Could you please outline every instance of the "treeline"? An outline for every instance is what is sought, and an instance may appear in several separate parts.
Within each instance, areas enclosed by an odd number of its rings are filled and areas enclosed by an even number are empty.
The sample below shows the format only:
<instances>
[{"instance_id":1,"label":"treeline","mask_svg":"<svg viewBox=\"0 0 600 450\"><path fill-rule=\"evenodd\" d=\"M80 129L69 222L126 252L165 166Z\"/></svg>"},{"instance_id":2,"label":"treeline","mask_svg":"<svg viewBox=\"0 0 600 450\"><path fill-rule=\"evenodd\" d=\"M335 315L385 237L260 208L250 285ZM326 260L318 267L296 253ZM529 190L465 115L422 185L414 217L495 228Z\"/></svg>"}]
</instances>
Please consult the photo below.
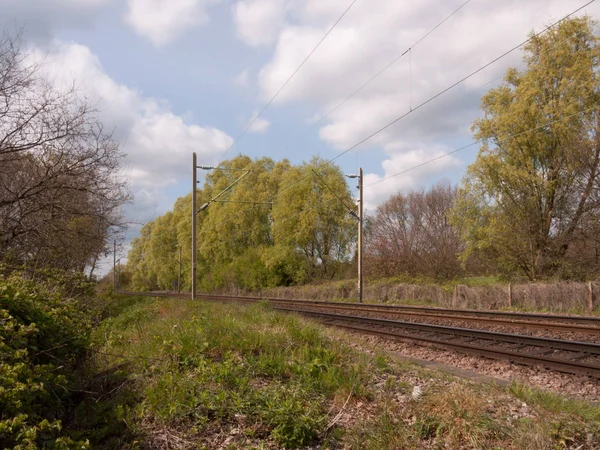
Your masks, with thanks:
<instances>
[{"instance_id":1,"label":"treeline","mask_svg":"<svg viewBox=\"0 0 600 450\"><path fill-rule=\"evenodd\" d=\"M121 206L130 198L126 183L119 171L123 157L118 144L104 128L98 117L94 105L81 97L74 86L60 87L48 80L42 63L33 62L34 58L23 49L20 35L15 36L5 33L0 36L0 261L8 267L24 267L29 271L50 268L81 272L93 273L99 259L107 251L107 244L122 228Z\"/></svg>"},{"instance_id":2,"label":"treeline","mask_svg":"<svg viewBox=\"0 0 600 450\"><path fill-rule=\"evenodd\" d=\"M532 280L553 279L583 280L597 277L600 267L600 49L594 21L584 17L565 21L542 35L534 36L524 48L524 70L509 69L502 84L485 94L481 103L483 114L471 127L481 147L476 161L469 167L459 189L437 186L428 192L397 194L379 208L371 224L370 256L375 259L371 266L376 272L387 275L404 273L446 277L459 274L466 269L467 273L490 272Z\"/></svg>"},{"instance_id":3,"label":"treeline","mask_svg":"<svg viewBox=\"0 0 600 450\"><path fill-rule=\"evenodd\" d=\"M393 194L388 200L378 207L375 213L367 222L366 231L365 265L367 274L377 277L392 277L402 274L414 277L419 276L435 279L450 279L464 274L465 270L462 266L458 256L465 246L449 219L449 214L457 199L457 188L447 184L439 184L426 191L424 190Z\"/></svg>"},{"instance_id":4,"label":"treeline","mask_svg":"<svg viewBox=\"0 0 600 450\"><path fill-rule=\"evenodd\" d=\"M481 149L459 187L438 184L430 189L393 195L366 222L365 260L367 276L384 277L404 275L446 279L475 274L501 274L509 278L582 280L596 277L600 266L600 51L594 22L585 17L567 20L543 34L533 37L524 48L524 70L509 69L501 86L490 90L481 100L482 116L472 126ZM205 289L227 287L253 289L267 286L288 285L353 274L355 221L347 211L355 206L339 168L317 159L300 166L264 159L254 161L242 156L223 164L225 168L252 169L253 173L231 192L230 201L274 200L271 205L213 204L199 215L199 281ZM177 201L174 210L144 227L129 256L128 272L135 287L171 289L177 277L177 246L190 255L190 196ZM239 172L217 170L208 177L200 195L204 203L239 176ZM189 288L189 258L184 259L184 288Z\"/></svg>"},{"instance_id":5,"label":"treeline","mask_svg":"<svg viewBox=\"0 0 600 450\"><path fill-rule=\"evenodd\" d=\"M338 167L319 158L314 158L308 163L293 165L286 160L275 162L271 158L251 159L246 156L239 156L221 164L219 168L207 174L203 187L197 191L199 206L210 201L247 171L247 175L225 194L197 214L198 249L198 284L201 289L256 289L262 287L305 283L309 280L340 277L347 271L354 255L357 227L356 220L350 213L355 206L343 174ZM141 228L140 236L133 240L122 284L129 282L136 289L175 289L178 278L179 247L184 255L182 265L182 289L190 289L191 283L191 194L176 201L174 209Z\"/></svg>"}]
</instances>

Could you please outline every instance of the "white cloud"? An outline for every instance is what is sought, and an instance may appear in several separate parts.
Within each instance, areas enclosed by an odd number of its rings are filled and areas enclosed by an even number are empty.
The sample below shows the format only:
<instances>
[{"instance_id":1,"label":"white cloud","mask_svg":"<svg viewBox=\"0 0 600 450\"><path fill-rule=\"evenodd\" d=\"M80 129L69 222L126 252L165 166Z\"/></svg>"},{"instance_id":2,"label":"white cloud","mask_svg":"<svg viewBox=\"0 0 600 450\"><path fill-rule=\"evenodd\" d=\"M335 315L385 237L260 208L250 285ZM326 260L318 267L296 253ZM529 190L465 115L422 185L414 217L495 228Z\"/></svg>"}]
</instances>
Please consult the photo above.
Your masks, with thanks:
<instances>
[{"instance_id":1,"label":"white cloud","mask_svg":"<svg viewBox=\"0 0 600 450\"><path fill-rule=\"evenodd\" d=\"M190 28L206 23L208 19L205 9L212 0L128 0L128 10L125 17L127 23L131 25L138 34L149 39L157 47L163 46L173 41Z\"/></svg>"},{"instance_id":2,"label":"white cloud","mask_svg":"<svg viewBox=\"0 0 600 450\"><path fill-rule=\"evenodd\" d=\"M451 170L455 170L461 167L462 163L454 155L444 156L451 149L441 146L421 146L415 150L411 150L395 154L381 163L384 170L384 175L380 176L376 174L365 174L364 184L365 206L368 210L373 210L391 195L400 191L404 192L422 187L435 177L446 174ZM390 176L431 161L436 158L440 158L433 162L416 168L398 176Z\"/></svg>"},{"instance_id":3,"label":"white cloud","mask_svg":"<svg viewBox=\"0 0 600 450\"><path fill-rule=\"evenodd\" d=\"M498 78L510 67L520 66L522 53L517 51L415 111L410 111L462 78L526 39L532 29L538 31L577 8L578 4L556 0L508 0L501 2L472 1L415 47L416 42L461 4L463 0L430 0L422 2L394 2L387 0L372 0L368 2L357 2L277 98L274 106L292 103L315 105L319 117L328 112L407 49L413 49L319 124L319 138L334 148L333 156L347 149L404 114L410 113L354 150L367 151L375 146L388 156L381 164L385 175L394 173L393 167L405 168L433 158L449 148L449 142L458 147L471 140L470 125L480 114L479 105L482 94L499 82ZM293 2L285 11L286 17L277 22L283 24L277 36L272 55L259 72L258 81L263 100L271 98L349 4L346 0ZM439 176L458 162L455 158L448 157L402 176L387 180L374 186L369 201L374 204L384 199L388 194L407 187L417 187L430 176ZM600 13L600 4L593 4L580 13L597 17ZM250 29L259 26L260 20L248 16L244 26ZM370 178L376 181L377 175L371 174ZM343 164L344 157L335 161Z\"/></svg>"},{"instance_id":4,"label":"white cloud","mask_svg":"<svg viewBox=\"0 0 600 450\"><path fill-rule=\"evenodd\" d=\"M239 0L232 8L234 20L237 28L238 37L244 41L247 45L254 46L272 44L281 28L283 27L286 14L287 1L281 0Z\"/></svg>"},{"instance_id":5,"label":"white cloud","mask_svg":"<svg viewBox=\"0 0 600 450\"><path fill-rule=\"evenodd\" d=\"M191 153L195 151L204 162L217 161L219 156L232 144L233 138L216 128L187 123L182 117L173 113L167 103L151 97L144 97L137 91L114 81L105 73L99 60L86 46L72 43L63 43L44 57L40 51L33 56L45 60L44 68L57 83L69 83L74 79L84 95L97 101L100 111L100 117L106 128L115 130L115 135L123 144L123 150L128 154L129 174L134 191L158 189L175 183L190 172Z\"/></svg>"},{"instance_id":6,"label":"white cloud","mask_svg":"<svg viewBox=\"0 0 600 450\"><path fill-rule=\"evenodd\" d=\"M257 117L254 121L250 126L247 131L258 134L262 134L266 133L266 132L270 126L270 121L262 117ZM257 115L256 111L252 116L253 118Z\"/></svg>"}]
</instances>

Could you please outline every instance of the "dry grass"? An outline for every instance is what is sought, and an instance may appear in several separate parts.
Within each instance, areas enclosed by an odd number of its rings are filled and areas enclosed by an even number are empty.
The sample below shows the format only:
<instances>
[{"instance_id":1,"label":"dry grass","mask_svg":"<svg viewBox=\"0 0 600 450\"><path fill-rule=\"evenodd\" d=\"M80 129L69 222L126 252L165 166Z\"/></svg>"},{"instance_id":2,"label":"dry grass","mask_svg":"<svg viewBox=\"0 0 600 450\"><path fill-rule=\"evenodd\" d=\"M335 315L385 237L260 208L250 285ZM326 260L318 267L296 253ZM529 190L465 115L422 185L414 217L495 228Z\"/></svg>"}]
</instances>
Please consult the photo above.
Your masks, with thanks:
<instances>
[{"instance_id":1,"label":"dry grass","mask_svg":"<svg viewBox=\"0 0 600 450\"><path fill-rule=\"evenodd\" d=\"M122 440L111 447L101 440L97 448L218 449L334 448L343 449L493 449L599 448L600 412L596 406L543 393L516 385L506 388L462 380L434 371L426 370L379 352L355 335L328 329L298 317L273 311L265 303L250 307L175 300L156 299L133 303L102 325L97 334L98 345L105 356L97 363L129 361L124 370L136 395L105 404L105 410L115 411L120 424L125 423L135 441Z\"/></svg>"},{"instance_id":2,"label":"dry grass","mask_svg":"<svg viewBox=\"0 0 600 450\"><path fill-rule=\"evenodd\" d=\"M588 284L580 282L526 283L512 285L512 305L509 305L508 292L508 284L494 284L482 286L452 285L419 284L384 282L372 282L365 287L364 297L367 302L389 302L472 309L503 309L512 308L518 310L584 314L588 313ZM309 285L294 287L281 287L264 290L261 294L267 297L278 297L294 299L307 299L329 301L334 299L351 301L357 298L356 283L352 280L316 285ZM600 296L600 283L592 283L594 294L594 312L599 312Z\"/></svg>"}]
</instances>

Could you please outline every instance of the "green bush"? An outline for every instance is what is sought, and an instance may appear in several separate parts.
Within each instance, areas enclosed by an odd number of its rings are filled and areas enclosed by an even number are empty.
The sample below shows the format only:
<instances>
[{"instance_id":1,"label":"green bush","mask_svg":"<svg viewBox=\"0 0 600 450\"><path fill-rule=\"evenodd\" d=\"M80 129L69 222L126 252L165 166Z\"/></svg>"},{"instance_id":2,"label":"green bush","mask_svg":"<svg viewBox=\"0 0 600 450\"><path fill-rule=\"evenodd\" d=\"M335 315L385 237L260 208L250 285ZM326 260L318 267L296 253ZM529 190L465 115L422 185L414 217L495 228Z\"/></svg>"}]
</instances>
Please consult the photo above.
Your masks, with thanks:
<instances>
[{"instance_id":1,"label":"green bush","mask_svg":"<svg viewBox=\"0 0 600 450\"><path fill-rule=\"evenodd\" d=\"M60 292L62 288L51 289L49 285L43 286L17 276L0 279L0 448L87 448L87 443L74 441L62 433L60 417L64 410L64 400L69 394L70 374L77 361L85 355L88 341L89 322L77 308L75 300L66 300Z\"/></svg>"}]
</instances>

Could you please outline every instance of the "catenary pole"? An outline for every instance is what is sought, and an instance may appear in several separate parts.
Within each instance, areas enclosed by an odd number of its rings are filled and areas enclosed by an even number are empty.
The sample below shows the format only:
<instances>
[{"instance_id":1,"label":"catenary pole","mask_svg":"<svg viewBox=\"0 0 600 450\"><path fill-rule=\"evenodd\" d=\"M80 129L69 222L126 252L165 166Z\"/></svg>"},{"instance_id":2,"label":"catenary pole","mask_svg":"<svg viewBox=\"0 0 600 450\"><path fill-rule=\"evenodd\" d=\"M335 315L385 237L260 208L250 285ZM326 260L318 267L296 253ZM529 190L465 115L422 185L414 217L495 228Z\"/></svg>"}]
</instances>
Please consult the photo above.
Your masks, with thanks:
<instances>
[{"instance_id":1,"label":"catenary pole","mask_svg":"<svg viewBox=\"0 0 600 450\"><path fill-rule=\"evenodd\" d=\"M178 282L178 294L182 293L181 292L181 285L182 265L182 248L180 244L179 246L179 263Z\"/></svg>"},{"instance_id":2,"label":"catenary pole","mask_svg":"<svg viewBox=\"0 0 600 450\"><path fill-rule=\"evenodd\" d=\"M363 170L362 168L359 169L358 184L359 193L358 210L359 215L358 226L358 248L357 252L358 266L358 299L359 303L363 303L363 260L362 262L363 254Z\"/></svg>"},{"instance_id":3,"label":"catenary pole","mask_svg":"<svg viewBox=\"0 0 600 450\"><path fill-rule=\"evenodd\" d=\"M115 292L117 291L117 287L116 268L116 240L114 240L113 245L113 291Z\"/></svg>"},{"instance_id":4,"label":"catenary pole","mask_svg":"<svg viewBox=\"0 0 600 450\"><path fill-rule=\"evenodd\" d=\"M192 170L193 174L192 179L193 186L192 193L192 300L194 300L196 296L196 278L197 272L196 249L196 222L197 212L196 208L197 180L197 155L195 151L193 154L193 166Z\"/></svg>"}]
</instances>

